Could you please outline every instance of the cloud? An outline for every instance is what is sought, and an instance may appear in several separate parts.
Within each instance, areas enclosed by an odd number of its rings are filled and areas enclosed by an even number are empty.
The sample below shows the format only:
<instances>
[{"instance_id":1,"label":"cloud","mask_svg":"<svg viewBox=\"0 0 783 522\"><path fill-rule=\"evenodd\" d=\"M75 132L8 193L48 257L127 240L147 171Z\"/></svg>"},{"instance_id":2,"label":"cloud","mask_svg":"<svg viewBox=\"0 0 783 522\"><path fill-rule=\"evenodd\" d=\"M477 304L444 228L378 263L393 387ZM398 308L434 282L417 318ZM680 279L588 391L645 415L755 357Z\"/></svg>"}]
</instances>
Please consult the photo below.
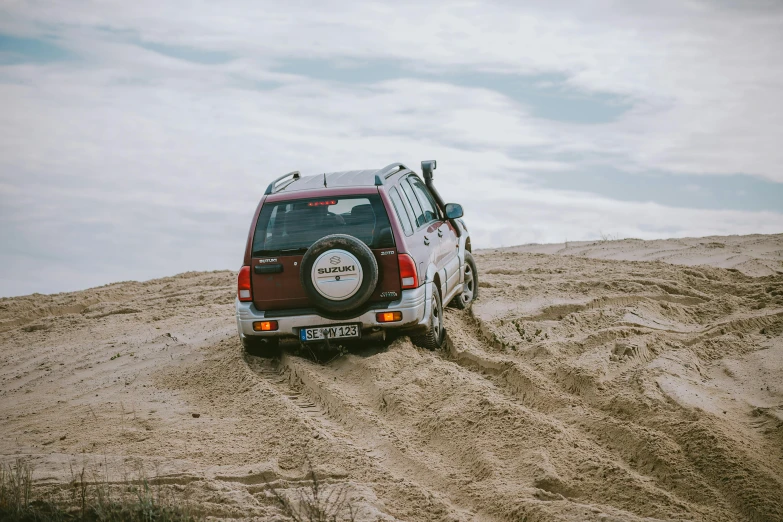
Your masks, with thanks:
<instances>
[{"instance_id":1,"label":"cloud","mask_svg":"<svg viewBox=\"0 0 783 522\"><path fill-rule=\"evenodd\" d=\"M19 59L0 63L0 234L2 241L0 295L73 289L123 279L162 276L187 270L238 267L251 215L268 181L295 168L308 175L333 170L377 167L400 160L416 166L421 159L438 158L437 184L446 198L463 203L478 246L597 238L600 232L643 238L782 231L783 214L769 197L783 181L780 90L783 73L775 64L775 50L781 48L780 9L749 9L706 3L656 3L654 7L563 2L521 7L517 2L447 3L430 2L360 3L140 3L27 2L5 5L0 13L0 31L11 41L55 41L65 52L53 60ZM692 203L641 187L655 183L650 172L704 188L705 197L717 176L726 176L720 194L747 190L741 206L717 199ZM589 183L600 175L628 182L625 193ZM30 278L29 269L43 261L52 265Z\"/></svg>"},{"instance_id":2,"label":"cloud","mask_svg":"<svg viewBox=\"0 0 783 522\"><path fill-rule=\"evenodd\" d=\"M8 27L23 27L36 34L36 27L60 27L64 38L80 48L103 48L108 41L126 39L153 49L176 50L168 55L203 61L245 58L263 68L291 60L381 63L396 61L409 69L463 76L470 74L499 84L496 74L523 75L555 74L565 79L555 84L555 92L567 86L573 93L613 93L634 107L619 121L587 131L580 126L552 125L552 131L562 136L556 146L567 151L604 151L617 157L614 167L638 167L695 173L749 174L782 181L780 142L783 105L778 94L783 86L782 72L775 66L783 38L779 30L783 9L756 3L742 9L731 3L695 2L656 2L656 6L610 2L598 5L564 1L523 6L515 2L448 3L438 2L353 3L339 2L253 2L161 4L141 1L130 3L25 3L10 11ZM566 107L573 95L562 95L561 102Z\"/></svg>"},{"instance_id":3,"label":"cloud","mask_svg":"<svg viewBox=\"0 0 783 522\"><path fill-rule=\"evenodd\" d=\"M489 195L474 191L471 203L465 205L466 214L471 217L478 215L482 219L472 220L471 233L477 245L507 246L529 243L547 243L599 239L602 233L623 238L655 239L659 238L761 233L779 233L783 228L783 214L768 211L758 212L696 209L671 207L653 203L622 202L587 193L540 189L526 190L512 184L499 182Z\"/></svg>"}]
</instances>

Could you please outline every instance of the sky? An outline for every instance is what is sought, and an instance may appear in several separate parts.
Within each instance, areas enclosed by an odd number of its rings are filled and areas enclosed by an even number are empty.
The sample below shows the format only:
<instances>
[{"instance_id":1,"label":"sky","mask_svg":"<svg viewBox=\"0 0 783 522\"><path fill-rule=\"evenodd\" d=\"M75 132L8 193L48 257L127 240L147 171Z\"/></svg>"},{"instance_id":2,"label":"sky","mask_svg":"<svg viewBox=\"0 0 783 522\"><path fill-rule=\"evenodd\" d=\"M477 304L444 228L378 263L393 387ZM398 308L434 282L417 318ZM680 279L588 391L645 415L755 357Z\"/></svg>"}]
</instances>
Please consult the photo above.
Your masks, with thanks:
<instances>
[{"instance_id":1,"label":"sky","mask_svg":"<svg viewBox=\"0 0 783 522\"><path fill-rule=\"evenodd\" d=\"M446 200L462 203L475 247L619 238L658 238L783 232L783 3L776 1L519 2L510 0L357 2L307 1L110 1L5 0L0 3L0 296L69 291L126 280L143 280L194 270L239 269L253 212L269 181L296 169L304 174L373 168L400 161L419 171L420 160L437 159L435 183Z\"/></svg>"}]
</instances>

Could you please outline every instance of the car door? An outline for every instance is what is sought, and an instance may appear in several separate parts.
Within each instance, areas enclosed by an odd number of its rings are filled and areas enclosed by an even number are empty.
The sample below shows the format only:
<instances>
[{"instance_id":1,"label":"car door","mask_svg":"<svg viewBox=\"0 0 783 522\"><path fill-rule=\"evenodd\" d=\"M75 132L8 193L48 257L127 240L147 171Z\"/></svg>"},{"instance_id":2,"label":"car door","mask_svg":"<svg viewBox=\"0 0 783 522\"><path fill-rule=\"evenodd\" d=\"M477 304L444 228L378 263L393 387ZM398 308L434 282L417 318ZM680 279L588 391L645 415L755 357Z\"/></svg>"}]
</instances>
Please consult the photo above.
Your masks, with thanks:
<instances>
[{"instance_id":1,"label":"car door","mask_svg":"<svg viewBox=\"0 0 783 522\"><path fill-rule=\"evenodd\" d=\"M419 280L424 281L427 269L430 264L438 266L440 251L440 238L437 233L440 222L427 215L414 191L413 186L408 182L409 176L400 180L399 185L403 203L411 218L414 230L410 238L407 242L411 251L410 252L418 266Z\"/></svg>"},{"instance_id":2,"label":"car door","mask_svg":"<svg viewBox=\"0 0 783 522\"><path fill-rule=\"evenodd\" d=\"M459 263L456 234L451 223L445 217L439 209L432 194L426 186L418 177L410 176L409 180L425 211L425 215L432 213L437 221L437 232L439 243L436 267L442 276L444 297L450 293L460 281L459 272Z\"/></svg>"},{"instance_id":3,"label":"car door","mask_svg":"<svg viewBox=\"0 0 783 522\"><path fill-rule=\"evenodd\" d=\"M455 287L462 282L462 275L460 271L459 242L457 234L453 224L446 219L439 229L442 233L440 248L443 256L443 265L446 271L446 282L447 287L446 292L447 296Z\"/></svg>"}]
</instances>

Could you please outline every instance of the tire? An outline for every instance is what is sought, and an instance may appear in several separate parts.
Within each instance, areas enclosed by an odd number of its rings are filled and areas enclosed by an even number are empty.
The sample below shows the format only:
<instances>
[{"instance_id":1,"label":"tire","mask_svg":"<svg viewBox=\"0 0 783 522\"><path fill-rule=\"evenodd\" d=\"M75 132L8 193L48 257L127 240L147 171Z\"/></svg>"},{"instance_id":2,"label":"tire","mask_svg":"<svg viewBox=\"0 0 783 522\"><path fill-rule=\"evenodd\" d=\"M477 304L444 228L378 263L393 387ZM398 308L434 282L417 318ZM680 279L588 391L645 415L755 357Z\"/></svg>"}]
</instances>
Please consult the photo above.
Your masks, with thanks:
<instances>
[{"instance_id":1,"label":"tire","mask_svg":"<svg viewBox=\"0 0 783 522\"><path fill-rule=\"evenodd\" d=\"M463 282L464 285L462 293L454 297L451 303L455 308L462 310L468 310L478 296L478 274L476 268L475 262L471 253L466 251L465 254L465 276Z\"/></svg>"},{"instance_id":2,"label":"tire","mask_svg":"<svg viewBox=\"0 0 783 522\"><path fill-rule=\"evenodd\" d=\"M245 336L241 340L245 353L259 357L270 358L274 358L279 356L281 352L278 338L274 337L260 337Z\"/></svg>"},{"instance_id":3,"label":"tire","mask_svg":"<svg viewBox=\"0 0 783 522\"><path fill-rule=\"evenodd\" d=\"M438 289L434 287L433 291L431 311L429 321L428 330L423 334L411 337L413 344L422 348L433 350L441 348L445 337L445 329L443 323L444 312L441 298Z\"/></svg>"},{"instance_id":4,"label":"tire","mask_svg":"<svg viewBox=\"0 0 783 522\"><path fill-rule=\"evenodd\" d=\"M305 292L312 303L323 312L332 313L339 313L352 311L364 305L375 291L379 278L379 268L374 255L367 245L353 236L342 234L333 234L325 237L317 241L307 250L302 259L300 274L300 281ZM341 250L347 252L355 257L361 268L361 281L356 291L347 298L339 300L328 298L320 293L313 280L313 266L320 257L331 250Z\"/></svg>"}]
</instances>

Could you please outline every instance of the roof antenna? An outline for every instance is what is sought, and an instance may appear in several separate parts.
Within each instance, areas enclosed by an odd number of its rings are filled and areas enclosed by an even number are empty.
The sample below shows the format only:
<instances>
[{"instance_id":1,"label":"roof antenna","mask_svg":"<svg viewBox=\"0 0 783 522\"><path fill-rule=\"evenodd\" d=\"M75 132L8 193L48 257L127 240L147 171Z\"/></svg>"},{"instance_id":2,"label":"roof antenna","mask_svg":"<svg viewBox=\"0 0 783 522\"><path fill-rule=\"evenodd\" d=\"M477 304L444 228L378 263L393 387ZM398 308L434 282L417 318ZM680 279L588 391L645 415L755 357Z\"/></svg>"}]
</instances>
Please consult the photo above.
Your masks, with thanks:
<instances>
[{"instance_id":1,"label":"roof antenna","mask_svg":"<svg viewBox=\"0 0 783 522\"><path fill-rule=\"evenodd\" d=\"M326 174L325 173L323 174L324 178L324 187L327 188Z\"/></svg>"}]
</instances>

